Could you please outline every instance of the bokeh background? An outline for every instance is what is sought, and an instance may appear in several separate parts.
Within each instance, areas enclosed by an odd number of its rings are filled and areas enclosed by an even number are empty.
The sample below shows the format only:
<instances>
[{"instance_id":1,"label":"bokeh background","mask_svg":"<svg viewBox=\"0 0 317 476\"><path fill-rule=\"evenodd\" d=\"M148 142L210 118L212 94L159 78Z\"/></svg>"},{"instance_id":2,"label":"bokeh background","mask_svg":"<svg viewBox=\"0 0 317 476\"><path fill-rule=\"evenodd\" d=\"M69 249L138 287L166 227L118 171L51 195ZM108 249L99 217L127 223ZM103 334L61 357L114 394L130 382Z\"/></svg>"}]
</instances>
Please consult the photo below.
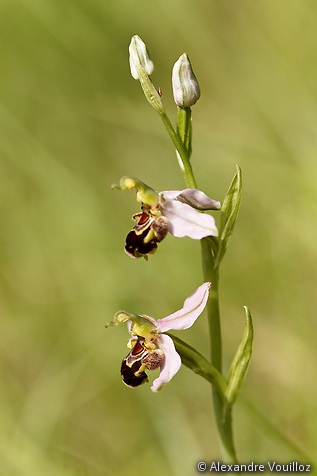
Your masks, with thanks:
<instances>
[{"instance_id":1,"label":"bokeh background","mask_svg":"<svg viewBox=\"0 0 317 476\"><path fill-rule=\"evenodd\" d=\"M142 0L0 0L0 179L1 341L0 444L1 474L8 476L90 476L152 474L195 475L197 461L221 459L208 384L184 367L159 394L152 394L149 383L133 391L122 385L119 370L129 336L125 326L105 330L104 325L119 308L160 318L178 309L185 299L202 281L199 242L168 237L150 261L130 259L123 251L124 238L132 225L131 215L139 210L132 192L111 191L109 186L123 175L135 175L158 190L184 187L171 143L155 111L147 103L138 83L130 76L127 51L131 36L137 33L146 42L155 64L154 84L161 87L167 111L174 122L175 112L170 85L171 67L184 50L189 54L203 94L193 111L194 142L192 162L199 187L215 199L222 200L239 163L243 171L243 202L236 229L222 266L221 299L225 369L229 367L244 327L243 305L248 305L254 317L255 339L253 360L243 390L234 410L234 429L240 461L315 461L317 436L316 328L317 204L317 6L315 0L164 0L153 2ZM192 329L180 336L208 357L209 351L206 318L204 314Z\"/></svg>"}]
</instances>

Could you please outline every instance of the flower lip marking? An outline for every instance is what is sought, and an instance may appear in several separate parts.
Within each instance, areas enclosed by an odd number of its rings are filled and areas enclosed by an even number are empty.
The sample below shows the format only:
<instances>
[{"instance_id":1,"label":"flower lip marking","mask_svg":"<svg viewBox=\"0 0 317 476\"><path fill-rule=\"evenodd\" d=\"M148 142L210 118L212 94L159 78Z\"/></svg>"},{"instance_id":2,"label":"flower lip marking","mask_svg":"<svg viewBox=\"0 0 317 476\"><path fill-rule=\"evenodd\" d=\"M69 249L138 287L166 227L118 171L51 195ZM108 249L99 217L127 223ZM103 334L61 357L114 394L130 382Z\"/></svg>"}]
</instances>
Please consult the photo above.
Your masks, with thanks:
<instances>
[{"instance_id":1,"label":"flower lip marking","mask_svg":"<svg viewBox=\"0 0 317 476\"><path fill-rule=\"evenodd\" d=\"M147 375L144 370L146 369L150 370L154 370L160 367L164 360L164 355L162 350L158 348L150 349L146 348L145 338L137 336L137 340L133 339L134 343L133 347L126 357L123 360L121 366L121 376L124 384L132 388L139 386L148 381Z\"/></svg>"},{"instance_id":2,"label":"flower lip marking","mask_svg":"<svg viewBox=\"0 0 317 476\"><path fill-rule=\"evenodd\" d=\"M144 368L144 364L142 362L143 357L147 355L147 351L144 345L144 338L138 337L137 341L132 349L122 362L121 369L121 376L124 383L129 387L134 388L148 381L147 375L142 368Z\"/></svg>"},{"instance_id":3,"label":"flower lip marking","mask_svg":"<svg viewBox=\"0 0 317 476\"><path fill-rule=\"evenodd\" d=\"M137 223L134 227L128 234L126 238L125 249L126 253L135 258L143 257L147 260L147 254L153 254L157 248L157 244L164 239L168 232L168 224L166 218L162 216L156 218L146 212L142 212L133 216Z\"/></svg>"}]
</instances>

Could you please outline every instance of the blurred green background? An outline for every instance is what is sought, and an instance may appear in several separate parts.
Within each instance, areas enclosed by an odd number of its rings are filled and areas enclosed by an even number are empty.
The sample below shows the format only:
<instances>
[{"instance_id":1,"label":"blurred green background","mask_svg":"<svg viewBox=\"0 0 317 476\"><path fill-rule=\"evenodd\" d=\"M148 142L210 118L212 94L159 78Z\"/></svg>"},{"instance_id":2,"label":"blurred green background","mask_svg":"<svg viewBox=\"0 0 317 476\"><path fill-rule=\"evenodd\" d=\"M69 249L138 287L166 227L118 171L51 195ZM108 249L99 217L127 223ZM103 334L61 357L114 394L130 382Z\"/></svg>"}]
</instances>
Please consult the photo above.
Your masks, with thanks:
<instances>
[{"instance_id":1,"label":"blurred green background","mask_svg":"<svg viewBox=\"0 0 317 476\"><path fill-rule=\"evenodd\" d=\"M199 242L168 237L149 261L130 259L123 251L124 238L132 225L131 215L139 210L133 194L109 190L122 175L134 175L158 190L184 187L171 143L155 111L147 103L138 83L130 76L127 51L131 36L137 33L146 43L155 64L154 83L161 87L167 112L174 121L175 112L170 85L171 66L185 50L189 54L203 94L193 111L194 142L192 162L199 187L215 199L222 200L235 171L235 164L242 166L244 186L242 206L235 232L222 266L221 289L225 369L229 366L244 328L243 304L249 306L254 317L255 343L253 359L243 391L234 409L234 429L240 461L289 461L315 457L317 438L316 324L317 208L317 5L314 0L164 0L153 2L138 0L0 0L0 179L1 339L0 446L1 474L8 476L133 475L142 474L195 475L197 461L221 459L208 384L184 367L159 394L152 394L149 383L133 391L122 384L119 371L128 338L126 327L104 330L104 325L119 308L160 318L178 309L186 298L202 281ZM207 322L204 314L193 328L179 335L208 357Z\"/></svg>"}]
</instances>

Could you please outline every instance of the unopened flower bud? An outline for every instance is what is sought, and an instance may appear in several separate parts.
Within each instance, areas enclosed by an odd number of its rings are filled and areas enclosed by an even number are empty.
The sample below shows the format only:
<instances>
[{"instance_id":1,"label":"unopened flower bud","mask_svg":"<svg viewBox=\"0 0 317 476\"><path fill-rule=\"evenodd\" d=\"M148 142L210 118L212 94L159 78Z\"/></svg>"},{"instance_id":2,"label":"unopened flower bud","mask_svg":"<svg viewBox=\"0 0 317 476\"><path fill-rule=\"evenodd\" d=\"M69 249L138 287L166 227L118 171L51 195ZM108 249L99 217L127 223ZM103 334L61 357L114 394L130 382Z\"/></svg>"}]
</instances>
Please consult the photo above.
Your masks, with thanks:
<instances>
[{"instance_id":1,"label":"unopened flower bud","mask_svg":"<svg viewBox=\"0 0 317 476\"><path fill-rule=\"evenodd\" d=\"M180 107L190 107L194 105L200 97L200 90L198 82L194 73L192 69L190 61L186 53L183 53L175 64L173 68L172 77L172 83L174 99L175 103Z\"/></svg>"},{"instance_id":2,"label":"unopened flower bud","mask_svg":"<svg viewBox=\"0 0 317 476\"><path fill-rule=\"evenodd\" d=\"M161 97L154 86L149 76L151 75L154 69L153 63L150 59L146 46L139 36L134 35L131 40L129 47L129 60L131 73L134 79L139 80L146 98L153 108L157 110L161 115L164 111L164 109Z\"/></svg>"},{"instance_id":3,"label":"unopened flower bud","mask_svg":"<svg viewBox=\"0 0 317 476\"><path fill-rule=\"evenodd\" d=\"M139 69L141 68L149 75L153 74L154 67L153 63L150 59L145 43L142 40L138 35L134 35L131 40L129 47L129 54L130 54L129 58L131 73L134 79L139 80L140 78L140 73Z\"/></svg>"}]
</instances>

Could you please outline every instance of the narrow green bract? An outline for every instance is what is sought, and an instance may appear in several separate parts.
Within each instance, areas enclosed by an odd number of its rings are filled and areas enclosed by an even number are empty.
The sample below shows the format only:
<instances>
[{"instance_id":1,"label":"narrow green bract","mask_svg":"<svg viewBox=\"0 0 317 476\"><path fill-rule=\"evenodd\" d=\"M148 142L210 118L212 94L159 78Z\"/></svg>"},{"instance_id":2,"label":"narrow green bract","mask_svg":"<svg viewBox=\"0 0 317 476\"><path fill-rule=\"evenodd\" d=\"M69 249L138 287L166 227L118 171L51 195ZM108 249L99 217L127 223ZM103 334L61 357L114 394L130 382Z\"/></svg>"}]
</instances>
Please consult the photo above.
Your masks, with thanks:
<instances>
[{"instance_id":1,"label":"narrow green bract","mask_svg":"<svg viewBox=\"0 0 317 476\"><path fill-rule=\"evenodd\" d=\"M183 364L196 373L204 378L215 386L222 397L225 398L226 388L226 383L224 379L218 370L204 357L195 349L177 337L168 333L167 333L172 339L174 343L175 347L177 351L181 357Z\"/></svg>"},{"instance_id":2,"label":"narrow green bract","mask_svg":"<svg viewBox=\"0 0 317 476\"><path fill-rule=\"evenodd\" d=\"M241 342L238 348L234 358L231 365L229 375L226 393L227 404L231 406L236 399L241 388L248 369L251 358L253 345L253 326L251 314L248 308L245 305L246 323Z\"/></svg>"},{"instance_id":3,"label":"narrow green bract","mask_svg":"<svg viewBox=\"0 0 317 476\"><path fill-rule=\"evenodd\" d=\"M242 187L242 183L241 170L237 165L237 171L233 179L223 202L221 210L221 219L219 233L219 246L218 253L216 258L215 267L219 267L221 261L226 251L228 242L233 232L234 227L238 214L240 206L241 201Z\"/></svg>"}]
</instances>

